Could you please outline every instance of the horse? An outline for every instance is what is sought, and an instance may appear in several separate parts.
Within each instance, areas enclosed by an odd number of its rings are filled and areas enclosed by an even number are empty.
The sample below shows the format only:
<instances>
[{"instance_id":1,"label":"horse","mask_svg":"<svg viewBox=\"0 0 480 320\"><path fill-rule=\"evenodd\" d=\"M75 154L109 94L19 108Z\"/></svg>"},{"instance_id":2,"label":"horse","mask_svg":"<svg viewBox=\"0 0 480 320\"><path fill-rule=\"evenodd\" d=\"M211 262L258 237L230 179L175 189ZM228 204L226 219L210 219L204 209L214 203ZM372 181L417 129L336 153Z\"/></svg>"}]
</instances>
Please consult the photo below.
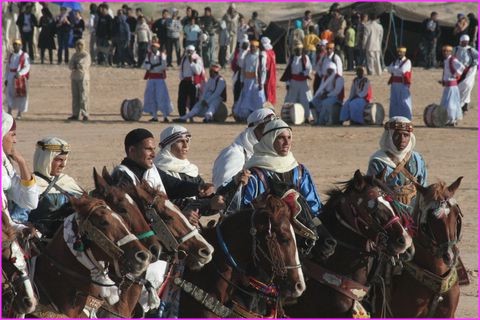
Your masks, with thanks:
<instances>
[{"instance_id":1,"label":"horse","mask_svg":"<svg viewBox=\"0 0 480 320\"><path fill-rule=\"evenodd\" d=\"M183 289L180 300L180 317L273 317L282 316L281 299L285 297L299 297L305 289L305 283L301 267L294 230L292 224L293 214L287 204L277 197L267 193L254 200L252 208L243 209L225 217L213 228L203 230L204 237L215 247L213 261L198 272L186 270L184 279L176 278L173 282Z\"/></svg>"},{"instance_id":2,"label":"horse","mask_svg":"<svg viewBox=\"0 0 480 320\"><path fill-rule=\"evenodd\" d=\"M131 184L121 187L134 201L139 207L145 218L151 225L157 236L162 244L163 249L169 257L180 254L181 258L184 259L188 267L195 270L201 269L205 265L211 261L213 253L213 248L204 238L199 232L197 228L190 223L179 209L170 201L165 194L151 187L145 180L136 185ZM113 184L112 178L104 166L102 173L102 177L111 185Z\"/></svg>"},{"instance_id":3,"label":"horse","mask_svg":"<svg viewBox=\"0 0 480 320\"><path fill-rule=\"evenodd\" d=\"M405 263L403 271L400 275L392 277L390 296L388 300L392 317L413 317L454 318L460 296L459 279L457 272L457 264L459 260L459 252L457 245L460 240L463 216L459 206L454 198L455 193L459 186L463 177L459 177L449 187L443 182L439 182L426 187L416 184L418 193L413 213L413 217L416 224L416 232L413 238L416 250L413 261Z\"/></svg>"},{"instance_id":4,"label":"horse","mask_svg":"<svg viewBox=\"0 0 480 320\"><path fill-rule=\"evenodd\" d=\"M151 259L151 255L142 243L129 230L120 216L112 211L103 200L92 198L85 194L80 198L70 197L70 203L76 212L67 218L64 223L64 228L60 228L50 242L36 260L36 271L34 277L34 281L39 290L42 309L38 312L51 312L52 309L62 317L94 317L97 311L106 299L110 305L118 302L118 289L107 275L109 265L113 266L116 276L122 279L139 277L146 271ZM40 314L44 318L46 313Z\"/></svg>"},{"instance_id":5,"label":"horse","mask_svg":"<svg viewBox=\"0 0 480 320\"><path fill-rule=\"evenodd\" d=\"M16 233L11 223L7 213L2 210L2 301L2 317L14 317L15 315L26 314L33 312L37 305L37 299L34 293L33 287L29 277L25 255L17 240Z\"/></svg>"},{"instance_id":6,"label":"horse","mask_svg":"<svg viewBox=\"0 0 480 320\"><path fill-rule=\"evenodd\" d=\"M322 211L320 218L325 227L337 242L336 251L325 260L316 246L312 250L312 255L301 260L305 269L305 273L308 278L306 292L294 303L288 301L285 307L286 314L290 317L312 318L317 317L336 317L367 316L367 312L360 303L369 291L369 283L374 279L381 261L386 258L392 257L405 252L412 245L412 239L403 226L396 210L390 190L377 177L363 176L358 169L352 179L344 183L342 188L336 188L328 191L329 198Z\"/></svg>"},{"instance_id":7,"label":"horse","mask_svg":"<svg viewBox=\"0 0 480 320\"><path fill-rule=\"evenodd\" d=\"M117 213L122 217L128 227L152 254L151 262L157 261L161 251L161 244L148 224L139 208L130 196L119 188L114 186L110 186L103 177L98 174L94 167L93 174L95 189L92 195L102 199ZM134 312L141 313L139 309L135 310L144 286L150 289L151 284L143 276L135 279L131 278L122 280L122 290L119 302L112 306L102 306L97 315L101 317L113 316L132 317ZM115 278L115 275L110 276Z\"/></svg>"}]
</instances>

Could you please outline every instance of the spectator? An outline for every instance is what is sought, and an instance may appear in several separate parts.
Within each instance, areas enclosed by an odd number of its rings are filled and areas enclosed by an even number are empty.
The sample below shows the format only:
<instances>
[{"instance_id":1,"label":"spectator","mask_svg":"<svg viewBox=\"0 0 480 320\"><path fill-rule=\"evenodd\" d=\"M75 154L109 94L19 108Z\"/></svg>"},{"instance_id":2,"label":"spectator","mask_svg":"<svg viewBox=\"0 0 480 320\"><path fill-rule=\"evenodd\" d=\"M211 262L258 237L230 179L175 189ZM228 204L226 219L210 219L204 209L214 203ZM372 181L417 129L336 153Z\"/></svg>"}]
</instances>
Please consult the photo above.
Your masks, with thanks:
<instances>
[{"instance_id":1,"label":"spectator","mask_svg":"<svg viewBox=\"0 0 480 320\"><path fill-rule=\"evenodd\" d=\"M304 44L304 49L309 57L309 58L312 63L315 62L316 54L316 47L319 42L320 42L320 38L315 34L315 29L313 25L310 25L308 29L308 34L309 35L305 36L303 44Z\"/></svg>"},{"instance_id":2,"label":"spectator","mask_svg":"<svg viewBox=\"0 0 480 320\"><path fill-rule=\"evenodd\" d=\"M113 19L108 13L108 6L105 4L101 4L99 7L98 21L97 22L95 31L97 44L97 63L100 65L109 63L110 65L112 60L108 61L109 53L109 41L111 40Z\"/></svg>"},{"instance_id":3,"label":"spectator","mask_svg":"<svg viewBox=\"0 0 480 320\"><path fill-rule=\"evenodd\" d=\"M237 31L237 43L234 45L239 46L242 40L243 38L244 40L244 35L248 35L247 34L249 27L246 21L245 17L240 17L238 26ZM232 49L231 51L235 50L236 49Z\"/></svg>"},{"instance_id":4,"label":"spectator","mask_svg":"<svg viewBox=\"0 0 480 320\"><path fill-rule=\"evenodd\" d=\"M228 48L230 41L230 35L226 27L226 23L223 19L220 23L219 43L219 47L218 60L220 65L222 69L225 68L228 58L227 56Z\"/></svg>"},{"instance_id":5,"label":"spectator","mask_svg":"<svg viewBox=\"0 0 480 320\"><path fill-rule=\"evenodd\" d=\"M267 26L263 21L258 18L258 14L255 10L252 14L251 20L250 20L249 24L251 22L255 32L255 40L259 40L263 34L263 33Z\"/></svg>"},{"instance_id":6,"label":"spectator","mask_svg":"<svg viewBox=\"0 0 480 320\"><path fill-rule=\"evenodd\" d=\"M302 21L300 20L295 20L294 25L294 29L290 34L288 43L289 45L290 56L294 55L295 47L296 44L300 43L303 45L304 40L305 36L304 32L302 28Z\"/></svg>"},{"instance_id":7,"label":"spectator","mask_svg":"<svg viewBox=\"0 0 480 320\"><path fill-rule=\"evenodd\" d=\"M383 26L379 23L375 14L371 12L370 17L370 22L365 26L365 30L363 42L366 52L367 66L368 70L368 74L381 75L382 71L381 56L383 33Z\"/></svg>"},{"instance_id":8,"label":"spectator","mask_svg":"<svg viewBox=\"0 0 480 320\"><path fill-rule=\"evenodd\" d=\"M241 15L236 11L236 7L234 3L231 3L222 19L226 22L227 28L230 34L230 43L228 56L231 56L235 49L235 47L237 43L237 31L239 26L239 22ZM238 39L243 39L239 37L238 37Z\"/></svg>"},{"instance_id":9,"label":"spectator","mask_svg":"<svg viewBox=\"0 0 480 320\"><path fill-rule=\"evenodd\" d=\"M72 28L72 24L68 17L67 12L67 7L61 7L60 11L60 15L56 18L57 35L58 43L57 60L58 64L62 64L62 57L63 51L65 54L65 63L68 63L69 57L68 45L69 41L70 32Z\"/></svg>"},{"instance_id":10,"label":"spectator","mask_svg":"<svg viewBox=\"0 0 480 320\"><path fill-rule=\"evenodd\" d=\"M134 66L135 64L135 56L134 52L135 42L135 34L137 23L137 19L134 14L134 12L132 8L127 8L127 17L126 21L129 26L130 34L130 39L128 47L128 53L127 60L129 64Z\"/></svg>"},{"instance_id":11,"label":"spectator","mask_svg":"<svg viewBox=\"0 0 480 320\"><path fill-rule=\"evenodd\" d=\"M353 27L351 20L347 21L347 25L345 33L345 53L347 60L347 71L353 71L354 67L354 61L355 39L355 31Z\"/></svg>"},{"instance_id":12,"label":"spectator","mask_svg":"<svg viewBox=\"0 0 480 320\"><path fill-rule=\"evenodd\" d=\"M25 4L25 11L19 14L18 18L16 23L20 32L23 46L22 49L23 52L27 52L27 46L28 48L28 53L30 57L32 63L34 62L33 39L34 29L38 24L37 20L34 14L32 14L32 4Z\"/></svg>"},{"instance_id":13,"label":"spectator","mask_svg":"<svg viewBox=\"0 0 480 320\"><path fill-rule=\"evenodd\" d=\"M357 66L361 66L365 65L365 61L366 57L365 48L363 42L365 30L365 26L368 22L368 15L364 13L360 15L360 19L357 25L357 27L355 37L355 58L356 64Z\"/></svg>"},{"instance_id":14,"label":"spectator","mask_svg":"<svg viewBox=\"0 0 480 320\"><path fill-rule=\"evenodd\" d=\"M469 45L474 48L478 48L478 20L475 15L474 13L469 13L467 16L469 20L468 33L470 40L470 41Z\"/></svg>"},{"instance_id":15,"label":"spectator","mask_svg":"<svg viewBox=\"0 0 480 320\"><path fill-rule=\"evenodd\" d=\"M453 31L453 35L456 36L456 39L459 43L461 35L467 34L468 36L468 32L469 22L467 18L463 13L459 13L457 16L457 22Z\"/></svg>"},{"instance_id":16,"label":"spectator","mask_svg":"<svg viewBox=\"0 0 480 320\"><path fill-rule=\"evenodd\" d=\"M340 48L343 48L344 44L345 34L346 23L344 18L342 14L341 16L339 9L336 9L332 11L332 16L330 20L328 25L328 29L332 31L333 35L336 45L340 46Z\"/></svg>"},{"instance_id":17,"label":"spectator","mask_svg":"<svg viewBox=\"0 0 480 320\"><path fill-rule=\"evenodd\" d=\"M55 43L55 39L56 28L55 21L52 14L48 8L44 7L42 10L42 17L40 18L39 25L41 29L38 42L38 46L40 50L40 55L41 63L44 64L45 50L48 50L49 56L50 64L53 64L53 50L56 49Z\"/></svg>"},{"instance_id":18,"label":"spectator","mask_svg":"<svg viewBox=\"0 0 480 320\"><path fill-rule=\"evenodd\" d=\"M128 46L130 39L130 30L129 26L126 21L126 17L124 14L122 9L119 9L115 18L112 25L112 41L115 48L115 52L117 67L124 67L125 63L128 63Z\"/></svg>"},{"instance_id":19,"label":"spectator","mask_svg":"<svg viewBox=\"0 0 480 320\"><path fill-rule=\"evenodd\" d=\"M167 21L167 64L170 68L172 66L173 54L173 47L175 50L177 61L177 66L181 65L180 64L181 55L180 48L180 44L179 40L180 38L180 34L182 30L182 26L178 16L178 10L175 8L171 8L171 17Z\"/></svg>"},{"instance_id":20,"label":"spectator","mask_svg":"<svg viewBox=\"0 0 480 320\"><path fill-rule=\"evenodd\" d=\"M432 67L436 66L436 52L437 42L439 38L441 33L438 21L438 12L432 12L429 19L426 19L423 23L424 35L425 57L425 68L428 69Z\"/></svg>"},{"instance_id":21,"label":"spectator","mask_svg":"<svg viewBox=\"0 0 480 320\"><path fill-rule=\"evenodd\" d=\"M166 50L167 36L167 22L169 18L169 13L167 9L162 10L162 16L160 19L156 20L152 26L152 32L156 34L158 39L160 43L160 51L162 51Z\"/></svg>"},{"instance_id":22,"label":"spectator","mask_svg":"<svg viewBox=\"0 0 480 320\"><path fill-rule=\"evenodd\" d=\"M89 85L90 76L89 78L89 71L91 64L91 59L89 54L85 49L85 42L81 39L76 42L75 47L76 52L72 56L72 58L69 63L69 68L71 72L72 107L72 116L67 119L70 120L79 120L79 116L83 116L83 121L89 121L88 115Z\"/></svg>"},{"instance_id":23,"label":"spectator","mask_svg":"<svg viewBox=\"0 0 480 320\"><path fill-rule=\"evenodd\" d=\"M303 20L302 21L304 32L307 33L309 29L310 26L314 26L313 20L312 19L312 15L310 10L306 10L304 14ZM314 32L318 34L318 30L314 30L316 31Z\"/></svg>"},{"instance_id":24,"label":"spectator","mask_svg":"<svg viewBox=\"0 0 480 320\"><path fill-rule=\"evenodd\" d=\"M183 18L181 20L182 27L183 27L187 26L190 22L190 18L192 17L192 9L189 5L186 9L186 16Z\"/></svg>"},{"instance_id":25,"label":"spectator","mask_svg":"<svg viewBox=\"0 0 480 320\"><path fill-rule=\"evenodd\" d=\"M97 55L96 50L96 32L95 34L96 25L98 18L98 13L99 9L96 4L92 3L90 6L90 14L89 23L90 39L89 46L91 58L92 58L92 62L95 60Z\"/></svg>"},{"instance_id":26,"label":"spectator","mask_svg":"<svg viewBox=\"0 0 480 320\"><path fill-rule=\"evenodd\" d=\"M147 53L148 45L152 40L152 34L148 25L145 20L144 16L140 15L138 18L138 24L137 22L135 33L136 33L138 48L138 54L137 67L140 68L145 60Z\"/></svg>"},{"instance_id":27,"label":"spectator","mask_svg":"<svg viewBox=\"0 0 480 320\"><path fill-rule=\"evenodd\" d=\"M200 28L196 23L196 19L192 17L189 24L188 25L184 27L185 39L185 48L190 45L193 45L198 52L199 46L199 39L200 35L202 32Z\"/></svg>"},{"instance_id":28,"label":"spectator","mask_svg":"<svg viewBox=\"0 0 480 320\"><path fill-rule=\"evenodd\" d=\"M73 42L75 43L79 40L83 38L83 33L85 29L85 23L81 15L80 11L75 11L74 16L73 25L72 23L73 29Z\"/></svg>"},{"instance_id":29,"label":"spectator","mask_svg":"<svg viewBox=\"0 0 480 320\"><path fill-rule=\"evenodd\" d=\"M212 16L211 7L205 7L204 12L204 16L200 17L200 26L204 32L208 35L207 52L206 56L202 56L204 63L206 68L210 67L210 64L213 63L215 58L214 53L216 52L215 41L215 34L218 27L218 23L216 19Z\"/></svg>"}]
</instances>

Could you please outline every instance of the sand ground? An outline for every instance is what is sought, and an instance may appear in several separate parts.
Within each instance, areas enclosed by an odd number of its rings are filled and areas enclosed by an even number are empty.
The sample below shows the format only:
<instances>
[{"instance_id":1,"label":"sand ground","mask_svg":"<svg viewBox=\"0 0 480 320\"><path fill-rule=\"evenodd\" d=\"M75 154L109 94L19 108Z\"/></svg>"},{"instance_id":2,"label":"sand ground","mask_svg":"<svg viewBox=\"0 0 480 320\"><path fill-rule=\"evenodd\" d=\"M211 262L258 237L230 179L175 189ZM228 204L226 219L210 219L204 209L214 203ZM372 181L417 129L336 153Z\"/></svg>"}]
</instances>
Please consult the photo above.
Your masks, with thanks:
<instances>
[{"instance_id":1,"label":"sand ground","mask_svg":"<svg viewBox=\"0 0 480 320\"><path fill-rule=\"evenodd\" d=\"M158 142L159 133L168 125L161 123L148 123L149 116L144 115L138 123L125 122L121 119L119 111L121 102L125 99L138 98L143 99L145 84L142 70L95 67L91 68L91 119L88 123L78 122L69 122L65 120L71 113L71 99L69 73L64 65L42 65L34 64L31 71L30 92L30 109L18 123L18 148L31 165L35 142L42 137L54 135L65 139L73 146L66 172L78 180L79 184L88 190L93 187L92 168L106 166L110 170L124 157L123 140L126 133L132 129L142 127L153 131ZM440 180L451 183L459 176L465 176L456 196L464 214L463 238L460 244L461 255L471 277L471 285L462 288L462 295L456 316L462 318L477 318L478 314L478 203L477 147L478 133L478 107L477 84L473 91L471 109L457 128L426 128L421 117L426 106L440 101L442 88L437 82L443 73L438 69L427 71L415 68L413 72L413 85L411 89L413 99L415 132L417 140L417 150L422 153L428 165L430 183ZM312 174L323 200L327 199L324 194L336 182L350 179L356 169L366 170L369 157L378 147L378 141L382 133L382 127L322 127L298 126L293 129L294 137L293 152L298 161L304 164ZM225 124L203 124L199 118L196 123L186 124L193 136L189 159L199 166L201 174L207 181L211 179L212 165L219 151L232 142L235 136L244 129L244 125L233 123L233 119L229 118ZM388 75L384 73L381 77L370 77L373 85L374 100L384 105L388 112L389 98ZM175 107L173 116L177 116L176 101L178 94L178 69L168 70L167 85ZM228 107L232 106L231 71L222 71L228 82ZM285 96L285 85L278 81L277 96L280 102ZM354 74L346 71L346 94L348 94ZM276 72L279 78L285 66L281 65ZM280 113L281 103L277 103L276 112Z\"/></svg>"}]
</instances>

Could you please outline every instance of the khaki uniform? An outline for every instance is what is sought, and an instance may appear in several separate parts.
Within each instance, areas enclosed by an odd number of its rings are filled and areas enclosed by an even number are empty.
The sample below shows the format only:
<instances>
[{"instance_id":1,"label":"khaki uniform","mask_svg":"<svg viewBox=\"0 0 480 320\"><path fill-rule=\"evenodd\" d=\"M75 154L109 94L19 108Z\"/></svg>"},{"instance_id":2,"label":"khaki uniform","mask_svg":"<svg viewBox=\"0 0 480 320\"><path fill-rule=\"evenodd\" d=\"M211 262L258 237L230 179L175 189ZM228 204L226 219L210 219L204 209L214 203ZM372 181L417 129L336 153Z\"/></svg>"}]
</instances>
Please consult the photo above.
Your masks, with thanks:
<instances>
[{"instance_id":1,"label":"khaki uniform","mask_svg":"<svg viewBox=\"0 0 480 320\"><path fill-rule=\"evenodd\" d=\"M89 70L91 63L90 53L83 51L79 53L77 51L71 58L69 62L69 67L72 71L71 76L72 100L72 115L77 117L81 116L88 116L88 109L89 95L89 81L90 79Z\"/></svg>"}]
</instances>

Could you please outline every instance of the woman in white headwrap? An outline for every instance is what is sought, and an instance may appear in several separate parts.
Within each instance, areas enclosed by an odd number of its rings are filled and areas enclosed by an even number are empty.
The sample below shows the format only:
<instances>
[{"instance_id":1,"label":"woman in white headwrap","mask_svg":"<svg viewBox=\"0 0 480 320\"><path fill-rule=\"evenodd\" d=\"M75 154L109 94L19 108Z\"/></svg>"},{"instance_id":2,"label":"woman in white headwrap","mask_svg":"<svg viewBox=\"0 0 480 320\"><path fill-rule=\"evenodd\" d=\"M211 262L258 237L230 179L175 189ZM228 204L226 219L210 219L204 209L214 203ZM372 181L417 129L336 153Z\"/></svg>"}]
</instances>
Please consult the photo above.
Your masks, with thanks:
<instances>
[{"instance_id":1,"label":"woman in white headwrap","mask_svg":"<svg viewBox=\"0 0 480 320\"><path fill-rule=\"evenodd\" d=\"M37 208L29 213L28 218L42 234L48 238L52 237L67 215L74 213L69 204L68 196L74 196L78 197L82 195L84 191L75 181L73 178L63 173L65 168L70 150L70 145L65 141L56 137L47 137L37 142L34 157L34 174L36 178L39 192L39 203Z\"/></svg>"},{"instance_id":2,"label":"woman in white headwrap","mask_svg":"<svg viewBox=\"0 0 480 320\"><path fill-rule=\"evenodd\" d=\"M385 125L385 130L380 140L380 149L370 157L367 175L378 175L385 170L384 180L395 192L396 199L407 205L412 204L416 194L416 189L412 182L416 182L423 186L427 187L427 170L425 162L420 153L414 151L416 140L413 130L413 126L411 121L404 117L397 116L390 119Z\"/></svg>"},{"instance_id":3,"label":"woman in white headwrap","mask_svg":"<svg viewBox=\"0 0 480 320\"><path fill-rule=\"evenodd\" d=\"M8 213L13 219L15 217L16 208L22 208L33 209L37 207L38 201L38 194L35 177L31 173L25 160L18 150L14 146L16 142L16 125L15 121L11 115L3 111L2 114L2 210ZM19 175L13 166L12 161L17 163L20 173ZM27 219L18 219L14 219L17 222L22 222ZM22 229L18 225L14 224L17 229Z\"/></svg>"}]
</instances>

